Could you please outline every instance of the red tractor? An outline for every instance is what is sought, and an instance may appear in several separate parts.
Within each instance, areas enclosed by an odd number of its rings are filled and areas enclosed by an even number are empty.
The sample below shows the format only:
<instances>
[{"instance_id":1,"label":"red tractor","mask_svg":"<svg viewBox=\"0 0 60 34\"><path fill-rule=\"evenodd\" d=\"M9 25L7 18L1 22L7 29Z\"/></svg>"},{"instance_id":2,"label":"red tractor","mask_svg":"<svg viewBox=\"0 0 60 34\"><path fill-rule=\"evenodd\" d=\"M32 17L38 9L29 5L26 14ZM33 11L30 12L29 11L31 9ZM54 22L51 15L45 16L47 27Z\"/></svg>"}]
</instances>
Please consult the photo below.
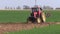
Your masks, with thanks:
<instances>
[{"instance_id":1,"label":"red tractor","mask_svg":"<svg viewBox=\"0 0 60 34\"><path fill-rule=\"evenodd\" d=\"M46 19L45 16L44 11L43 13L42 8L38 7L33 7L32 10L31 14L29 18L27 20L28 23L44 23Z\"/></svg>"}]
</instances>

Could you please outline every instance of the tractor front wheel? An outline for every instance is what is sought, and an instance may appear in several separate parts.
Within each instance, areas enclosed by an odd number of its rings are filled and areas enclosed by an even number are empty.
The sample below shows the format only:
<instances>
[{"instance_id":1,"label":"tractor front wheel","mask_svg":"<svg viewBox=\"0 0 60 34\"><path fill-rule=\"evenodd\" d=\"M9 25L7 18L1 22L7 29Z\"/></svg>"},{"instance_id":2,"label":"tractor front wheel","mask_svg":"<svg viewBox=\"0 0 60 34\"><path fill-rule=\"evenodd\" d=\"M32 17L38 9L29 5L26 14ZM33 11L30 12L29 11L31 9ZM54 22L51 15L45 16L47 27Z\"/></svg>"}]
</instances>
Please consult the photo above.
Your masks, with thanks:
<instances>
[{"instance_id":1,"label":"tractor front wheel","mask_svg":"<svg viewBox=\"0 0 60 34\"><path fill-rule=\"evenodd\" d=\"M41 15L42 19L42 22L45 22L46 20L45 14L43 12Z\"/></svg>"},{"instance_id":2,"label":"tractor front wheel","mask_svg":"<svg viewBox=\"0 0 60 34\"><path fill-rule=\"evenodd\" d=\"M41 23L41 20L38 16L37 21L37 23Z\"/></svg>"},{"instance_id":3,"label":"tractor front wheel","mask_svg":"<svg viewBox=\"0 0 60 34\"><path fill-rule=\"evenodd\" d=\"M37 18L37 23L44 23L46 20L45 14L43 13L41 13L41 16Z\"/></svg>"}]
</instances>

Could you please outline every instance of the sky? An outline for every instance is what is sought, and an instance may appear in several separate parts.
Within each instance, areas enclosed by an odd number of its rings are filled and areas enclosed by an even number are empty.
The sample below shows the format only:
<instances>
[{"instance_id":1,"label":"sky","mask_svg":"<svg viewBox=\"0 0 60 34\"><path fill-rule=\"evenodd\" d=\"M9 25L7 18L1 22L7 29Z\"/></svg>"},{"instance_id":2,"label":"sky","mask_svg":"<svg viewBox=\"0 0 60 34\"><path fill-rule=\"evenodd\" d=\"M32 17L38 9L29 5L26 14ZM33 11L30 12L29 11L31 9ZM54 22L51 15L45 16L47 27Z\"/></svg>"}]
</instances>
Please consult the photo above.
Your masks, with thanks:
<instances>
[{"instance_id":1,"label":"sky","mask_svg":"<svg viewBox=\"0 0 60 34\"><path fill-rule=\"evenodd\" d=\"M0 0L0 8L4 8L5 6L12 7L17 7L18 6L23 7L23 5L27 5L31 7L35 5L35 0ZM47 6L50 6L54 8L59 7L60 7L60 0L37 0L36 3L36 4L40 6L45 6L43 5Z\"/></svg>"}]
</instances>

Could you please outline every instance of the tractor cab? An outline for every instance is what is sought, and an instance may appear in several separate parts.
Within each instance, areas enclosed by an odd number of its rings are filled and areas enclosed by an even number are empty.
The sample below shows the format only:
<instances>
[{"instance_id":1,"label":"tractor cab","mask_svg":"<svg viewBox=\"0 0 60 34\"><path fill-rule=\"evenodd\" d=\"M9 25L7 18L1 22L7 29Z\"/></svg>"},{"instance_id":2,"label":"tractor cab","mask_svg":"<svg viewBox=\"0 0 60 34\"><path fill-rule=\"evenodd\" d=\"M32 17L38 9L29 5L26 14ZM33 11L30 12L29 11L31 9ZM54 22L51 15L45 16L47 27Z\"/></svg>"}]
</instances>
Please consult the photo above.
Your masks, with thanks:
<instances>
[{"instance_id":1,"label":"tractor cab","mask_svg":"<svg viewBox=\"0 0 60 34\"><path fill-rule=\"evenodd\" d=\"M39 7L33 7L32 9L32 13L34 18L40 17L41 11L42 13L42 9Z\"/></svg>"}]
</instances>

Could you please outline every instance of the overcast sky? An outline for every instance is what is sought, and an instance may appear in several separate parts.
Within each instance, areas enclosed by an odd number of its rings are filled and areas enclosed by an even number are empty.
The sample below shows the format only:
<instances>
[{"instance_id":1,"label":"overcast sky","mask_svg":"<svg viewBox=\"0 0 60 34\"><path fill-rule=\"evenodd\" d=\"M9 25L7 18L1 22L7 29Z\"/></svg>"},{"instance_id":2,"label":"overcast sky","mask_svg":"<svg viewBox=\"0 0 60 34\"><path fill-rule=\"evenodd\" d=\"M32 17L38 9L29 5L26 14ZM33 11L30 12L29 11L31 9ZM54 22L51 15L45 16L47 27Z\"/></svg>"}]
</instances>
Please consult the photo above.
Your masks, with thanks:
<instances>
[{"instance_id":1,"label":"overcast sky","mask_svg":"<svg viewBox=\"0 0 60 34\"><path fill-rule=\"evenodd\" d=\"M34 6L35 4L35 0L0 0L0 8L2 8L6 6L12 7L21 6L22 8L23 5ZM44 5L47 6L56 7L60 7L60 0L37 0L37 5L44 6Z\"/></svg>"}]
</instances>

